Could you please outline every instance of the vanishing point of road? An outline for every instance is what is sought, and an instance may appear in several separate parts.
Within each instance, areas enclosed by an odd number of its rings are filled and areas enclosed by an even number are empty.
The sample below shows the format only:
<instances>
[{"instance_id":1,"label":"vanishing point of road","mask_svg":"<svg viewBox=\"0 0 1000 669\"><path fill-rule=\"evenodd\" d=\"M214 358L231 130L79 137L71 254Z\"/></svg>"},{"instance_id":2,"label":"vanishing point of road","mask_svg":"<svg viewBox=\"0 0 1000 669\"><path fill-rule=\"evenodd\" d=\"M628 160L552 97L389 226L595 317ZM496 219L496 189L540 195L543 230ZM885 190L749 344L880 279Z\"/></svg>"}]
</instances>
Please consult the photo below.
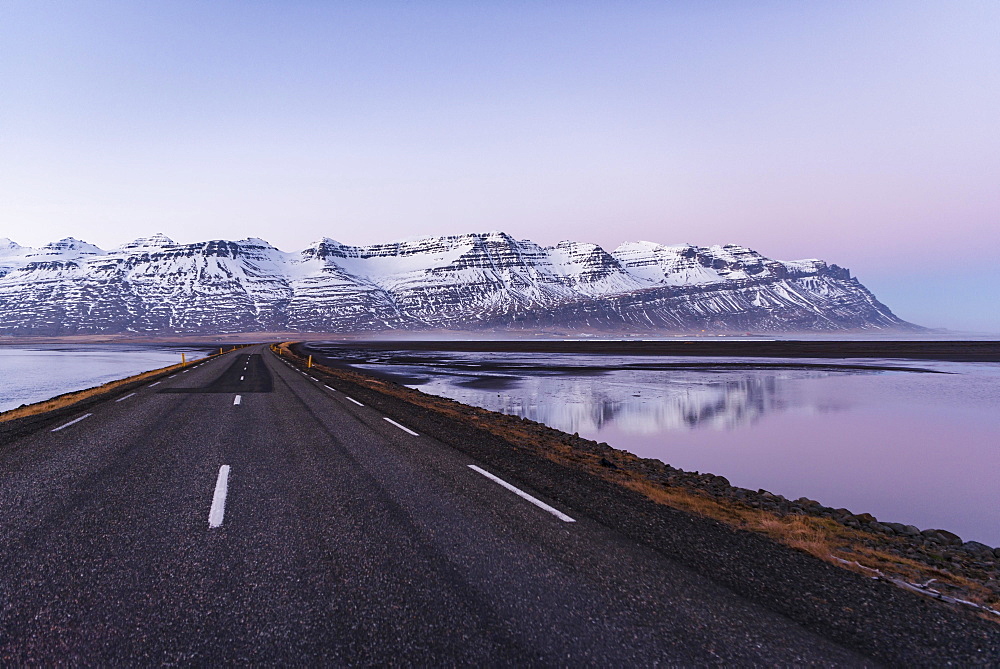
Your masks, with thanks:
<instances>
[{"instance_id":1,"label":"vanishing point of road","mask_svg":"<svg viewBox=\"0 0 1000 669\"><path fill-rule=\"evenodd\" d=\"M557 508L541 495L495 475L485 466L285 364L264 345L227 353L0 446L0 663L11 664L467 664L488 665L865 664L863 658L588 518L586 508Z\"/></svg>"}]
</instances>

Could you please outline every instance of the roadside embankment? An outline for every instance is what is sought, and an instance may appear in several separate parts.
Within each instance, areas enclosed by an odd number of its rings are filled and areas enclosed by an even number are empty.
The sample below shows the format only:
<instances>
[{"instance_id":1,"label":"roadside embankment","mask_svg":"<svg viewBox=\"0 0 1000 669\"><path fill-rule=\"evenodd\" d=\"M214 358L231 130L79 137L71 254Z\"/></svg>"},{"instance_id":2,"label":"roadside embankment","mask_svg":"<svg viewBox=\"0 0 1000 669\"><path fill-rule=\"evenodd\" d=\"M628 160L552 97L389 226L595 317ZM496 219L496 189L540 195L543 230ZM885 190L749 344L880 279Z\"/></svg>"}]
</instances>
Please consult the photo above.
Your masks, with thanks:
<instances>
[{"instance_id":1,"label":"roadside embankment","mask_svg":"<svg viewBox=\"0 0 1000 669\"><path fill-rule=\"evenodd\" d=\"M656 459L643 459L605 444L579 439L576 447L599 453L605 469L596 468L597 475L608 475L606 467L630 473L634 479L624 482L654 499L772 536L777 540L812 553L822 559L869 574L876 569L887 579L897 579L903 587L915 587L931 597L964 599L976 605L994 609L1000 606L1000 549L974 541L964 541L951 531L877 520L872 514L830 507L806 498L791 500L762 489L752 490L733 486L724 477L674 468ZM483 342L452 342L398 342L395 348L383 348L383 342L369 342L352 346L304 344L302 354L311 353L331 367L357 370L357 363L372 363L362 352L365 348L379 349L377 368L363 371L379 379L409 385L421 378L419 373L394 373L396 364L403 369L454 365L446 353L438 357L439 349L479 347ZM541 345L599 350L606 346L622 346L622 342L525 342L488 342L502 349ZM555 364L544 354L531 365L532 374L552 370L560 373L603 372L608 367L598 366ZM914 373L938 371L911 366L857 365L832 362L803 364L803 368L886 370ZM510 361L502 357L476 358L476 372L519 371L525 365L523 356ZM718 350L740 346L742 342L657 342L648 343L671 354L693 343L696 350ZM929 348L910 347L909 354L919 350L928 355L953 355L965 345L984 342L917 342ZM643 359L641 363L617 361L615 369L664 369L687 368L691 363ZM781 344L836 344L825 348L827 353L853 348L888 351L880 342L777 342ZM711 370L755 366L753 362L724 360L693 363L697 368ZM799 364L793 357L764 365L797 368ZM978 347L979 355L998 348L996 342L985 342L989 347ZM646 342L624 342L629 346L646 346ZM485 376L485 383L497 377Z\"/></svg>"},{"instance_id":2,"label":"roadside embankment","mask_svg":"<svg viewBox=\"0 0 1000 669\"><path fill-rule=\"evenodd\" d=\"M537 491L700 572L748 598L761 603L838 642L892 664L981 663L1000 659L1000 627L987 609L996 605L996 560L945 544L941 532L912 539L907 532L884 531L873 517L825 507L807 500L789 501L767 492L733 488L723 477L683 471L517 417L500 414L424 393L353 370L314 365L310 372L328 384L495 469L497 473ZM300 367L306 362L296 345L283 344L273 349ZM966 600L985 609L958 605L954 600ZM912 592L932 579L923 596ZM952 603L931 600L950 596Z\"/></svg>"}]
</instances>

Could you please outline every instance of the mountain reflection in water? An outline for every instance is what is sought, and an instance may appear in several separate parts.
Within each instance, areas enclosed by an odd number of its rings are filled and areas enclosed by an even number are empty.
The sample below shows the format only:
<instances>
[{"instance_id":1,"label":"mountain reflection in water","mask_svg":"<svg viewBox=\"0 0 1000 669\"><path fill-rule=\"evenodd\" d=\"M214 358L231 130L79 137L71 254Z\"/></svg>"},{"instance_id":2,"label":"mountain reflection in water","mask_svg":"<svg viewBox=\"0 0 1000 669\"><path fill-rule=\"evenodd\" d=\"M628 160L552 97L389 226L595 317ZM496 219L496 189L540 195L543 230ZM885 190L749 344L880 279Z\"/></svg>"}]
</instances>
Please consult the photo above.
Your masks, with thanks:
<instances>
[{"instance_id":1,"label":"mountain reflection in water","mask_svg":"<svg viewBox=\"0 0 1000 669\"><path fill-rule=\"evenodd\" d=\"M531 419L568 432L587 433L601 430L610 423L615 423L623 433L650 434L666 431L683 431L701 428L729 430L752 424L768 413L794 407L803 408L803 402L787 391L786 378L774 373L742 375L728 371L726 380L708 380L684 375L659 373L660 379L641 378L647 375L633 372L631 381L602 378L598 379L576 378L567 380L549 377L524 378L516 391L488 396L484 394L474 398L458 389L447 394L461 401L471 401L486 408ZM439 384L446 381L438 379L420 388L430 393L445 394ZM830 405L808 407L815 411L830 410Z\"/></svg>"},{"instance_id":2,"label":"mountain reflection in water","mask_svg":"<svg viewBox=\"0 0 1000 669\"><path fill-rule=\"evenodd\" d=\"M846 401L831 402L829 398L813 397L795 391L792 381L823 378L836 374L876 374L881 372L846 368L841 371L802 369L793 366L763 369L759 362L747 362L745 368L692 368L691 361L629 360L576 356L576 364L550 356L535 356L530 361L480 354L478 362L462 354L423 357L379 354L354 361L356 367L391 375L400 382L428 392L503 413L523 417L572 433L594 433L613 423L624 433L642 434L699 429L730 430L751 425L769 413L788 410L811 413L829 412L848 407Z\"/></svg>"}]
</instances>

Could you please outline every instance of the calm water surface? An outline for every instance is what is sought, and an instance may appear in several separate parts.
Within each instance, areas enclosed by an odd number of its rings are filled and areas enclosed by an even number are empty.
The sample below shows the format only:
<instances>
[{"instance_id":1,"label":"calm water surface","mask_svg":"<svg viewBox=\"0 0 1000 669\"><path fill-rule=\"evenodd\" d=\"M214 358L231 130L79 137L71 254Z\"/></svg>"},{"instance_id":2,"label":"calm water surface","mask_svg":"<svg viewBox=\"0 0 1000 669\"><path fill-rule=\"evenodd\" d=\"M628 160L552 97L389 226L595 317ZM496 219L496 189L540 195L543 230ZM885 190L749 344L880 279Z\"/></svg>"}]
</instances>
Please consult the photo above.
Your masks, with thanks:
<instances>
[{"instance_id":1,"label":"calm water surface","mask_svg":"<svg viewBox=\"0 0 1000 669\"><path fill-rule=\"evenodd\" d=\"M831 506L872 513L880 519L954 531L964 538L1000 546L1000 365L933 362L784 360L745 359L748 368L655 368L663 363L712 365L722 359L584 356L572 355L432 353L352 351L356 367L397 374L400 381L421 390L509 414L522 416L682 468L726 476L734 485L754 489L763 488L793 499L806 496ZM801 362L924 367L949 374L794 368ZM788 363L787 369L749 369L759 362Z\"/></svg>"},{"instance_id":2,"label":"calm water surface","mask_svg":"<svg viewBox=\"0 0 1000 669\"><path fill-rule=\"evenodd\" d=\"M43 401L64 393L81 390L143 372L181 362L181 354L185 353L189 359L206 355L216 349L196 347L163 347L132 345L52 345L34 347L0 346L0 412L23 405Z\"/></svg>"}]
</instances>

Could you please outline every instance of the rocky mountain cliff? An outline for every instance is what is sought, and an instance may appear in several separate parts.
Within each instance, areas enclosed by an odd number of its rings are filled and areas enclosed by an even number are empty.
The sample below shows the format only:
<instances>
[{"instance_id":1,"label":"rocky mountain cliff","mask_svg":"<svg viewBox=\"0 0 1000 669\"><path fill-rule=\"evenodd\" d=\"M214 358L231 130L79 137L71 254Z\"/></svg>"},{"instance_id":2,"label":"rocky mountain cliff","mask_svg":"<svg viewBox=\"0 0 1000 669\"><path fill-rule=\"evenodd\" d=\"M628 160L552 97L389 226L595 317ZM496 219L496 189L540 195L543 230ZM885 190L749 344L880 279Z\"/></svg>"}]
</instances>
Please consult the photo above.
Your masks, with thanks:
<instances>
[{"instance_id":1,"label":"rocky mountain cliff","mask_svg":"<svg viewBox=\"0 0 1000 669\"><path fill-rule=\"evenodd\" d=\"M730 331L811 331L917 329L896 317L845 269L818 260L778 261L737 245L703 247L630 241L609 252L594 244L566 241L549 248L494 232L422 239L361 247L344 245L326 237L298 253L286 253L259 239L178 244L162 235L138 239L109 252L70 237L35 250L0 238L0 334L47 335L98 333L196 333L274 331L366 332L407 329L514 330L555 329L623 332L715 330Z\"/></svg>"}]
</instances>

